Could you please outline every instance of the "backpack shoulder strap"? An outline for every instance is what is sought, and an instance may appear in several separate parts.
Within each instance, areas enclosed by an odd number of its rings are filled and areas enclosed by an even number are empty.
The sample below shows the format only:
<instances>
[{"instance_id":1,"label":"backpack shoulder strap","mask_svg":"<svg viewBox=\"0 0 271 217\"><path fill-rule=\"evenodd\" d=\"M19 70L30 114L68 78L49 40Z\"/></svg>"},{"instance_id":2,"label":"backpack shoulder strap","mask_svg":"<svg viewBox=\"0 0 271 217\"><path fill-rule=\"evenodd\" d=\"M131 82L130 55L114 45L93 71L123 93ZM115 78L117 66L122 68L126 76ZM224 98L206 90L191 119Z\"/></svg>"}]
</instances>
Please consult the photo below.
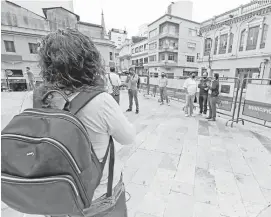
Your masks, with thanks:
<instances>
[{"instance_id":1,"label":"backpack shoulder strap","mask_svg":"<svg viewBox=\"0 0 271 217\"><path fill-rule=\"evenodd\" d=\"M93 90L90 92L81 92L70 102L70 106L69 111L73 114L75 115L94 98L105 91L101 90Z\"/></svg>"}]
</instances>

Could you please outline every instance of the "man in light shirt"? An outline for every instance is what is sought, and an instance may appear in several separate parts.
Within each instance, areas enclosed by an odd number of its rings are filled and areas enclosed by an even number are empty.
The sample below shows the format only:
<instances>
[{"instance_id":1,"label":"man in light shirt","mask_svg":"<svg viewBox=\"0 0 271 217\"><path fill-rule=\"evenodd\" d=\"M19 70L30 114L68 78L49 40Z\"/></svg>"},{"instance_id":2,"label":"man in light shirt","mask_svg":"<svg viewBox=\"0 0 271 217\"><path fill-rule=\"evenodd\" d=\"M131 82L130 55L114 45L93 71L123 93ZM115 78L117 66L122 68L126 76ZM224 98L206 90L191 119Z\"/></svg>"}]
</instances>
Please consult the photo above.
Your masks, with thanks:
<instances>
[{"instance_id":1,"label":"man in light shirt","mask_svg":"<svg viewBox=\"0 0 271 217\"><path fill-rule=\"evenodd\" d=\"M197 84L195 78L195 73L192 73L190 78L189 78L185 81L184 86L183 85L185 91L186 97L185 114L186 117L190 116L194 116L193 113L194 103L195 97L197 90Z\"/></svg>"},{"instance_id":2,"label":"man in light shirt","mask_svg":"<svg viewBox=\"0 0 271 217\"><path fill-rule=\"evenodd\" d=\"M128 74L127 79L126 81L128 90L129 100L129 108L125 111L130 112L132 111L133 104L133 100L135 101L136 107L136 114L140 113L139 112L138 94L138 91L140 83L140 79L139 77L132 68L128 71L130 71L129 76Z\"/></svg>"},{"instance_id":3,"label":"man in light shirt","mask_svg":"<svg viewBox=\"0 0 271 217\"><path fill-rule=\"evenodd\" d=\"M159 89L160 89L161 105L165 104L164 103L164 97L166 100L169 107L169 103L167 93L167 89L168 81L166 77L165 78L165 73L163 73L162 72L161 77L158 81Z\"/></svg>"},{"instance_id":4,"label":"man in light shirt","mask_svg":"<svg viewBox=\"0 0 271 217\"><path fill-rule=\"evenodd\" d=\"M119 76L115 73L115 69L114 67L110 67L110 73L108 75L108 93L111 94L114 99L115 99L118 104L120 103L120 88L121 82Z\"/></svg>"},{"instance_id":5,"label":"man in light shirt","mask_svg":"<svg viewBox=\"0 0 271 217\"><path fill-rule=\"evenodd\" d=\"M35 88L35 79L34 74L30 71L30 67L26 67L26 71L25 74L27 75L28 81L28 87L29 91L34 90Z\"/></svg>"}]
</instances>

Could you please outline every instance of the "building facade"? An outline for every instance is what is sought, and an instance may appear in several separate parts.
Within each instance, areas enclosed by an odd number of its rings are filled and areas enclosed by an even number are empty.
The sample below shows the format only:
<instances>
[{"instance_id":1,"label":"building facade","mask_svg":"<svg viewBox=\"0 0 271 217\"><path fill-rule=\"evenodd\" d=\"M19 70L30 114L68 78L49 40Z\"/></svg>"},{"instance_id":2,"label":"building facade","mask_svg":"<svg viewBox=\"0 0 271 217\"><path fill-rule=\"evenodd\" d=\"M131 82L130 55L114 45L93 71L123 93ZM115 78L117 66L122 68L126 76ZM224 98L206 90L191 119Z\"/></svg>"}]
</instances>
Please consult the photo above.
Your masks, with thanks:
<instances>
[{"instance_id":1,"label":"building facade","mask_svg":"<svg viewBox=\"0 0 271 217\"><path fill-rule=\"evenodd\" d=\"M165 72L168 76L170 78L181 76L185 76L192 72L198 72L197 58L199 57L201 48L201 38L197 34L199 27L199 23L174 16L166 14L155 21L148 26L149 46L148 54L149 60L149 71L151 76L157 77L161 72Z\"/></svg>"},{"instance_id":2,"label":"building facade","mask_svg":"<svg viewBox=\"0 0 271 217\"><path fill-rule=\"evenodd\" d=\"M132 65L131 66L136 70L134 71L140 75L148 75L148 39L146 38L138 42L133 43L131 47L131 61Z\"/></svg>"},{"instance_id":3,"label":"building facade","mask_svg":"<svg viewBox=\"0 0 271 217\"><path fill-rule=\"evenodd\" d=\"M120 72L124 72L123 73L128 71L132 64L131 63L131 49L132 41L130 39L126 39L122 46L121 46L119 54L119 64Z\"/></svg>"},{"instance_id":4,"label":"building facade","mask_svg":"<svg viewBox=\"0 0 271 217\"><path fill-rule=\"evenodd\" d=\"M1 82L3 87L5 86L13 90L21 90L25 89L27 82L26 74L24 72L28 66L34 74L35 78L38 82L42 82L38 60L37 52L38 44L43 36L47 35L48 33L57 29L63 29L68 27L77 29L87 36L91 37L104 60L104 64L107 69L110 65L114 65L115 49L114 43L109 40L102 37L103 28L102 26L88 23L80 22L80 17L72 12L60 7L43 9L44 17L36 14L18 5L8 1L2 1L1 4L2 8L1 13L1 61Z\"/></svg>"},{"instance_id":5,"label":"building facade","mask_svg":"<svg viewBox=\"0 0 271 217\"><path fill-rule=\"evenodd\" d=\"M114 28L109 31L109 36L110 40L114 42L117 48L120 48L127 38L127 34L128 34L126 30L114 29Z\"/></svg>"},{"instance_id":6,"label":"building facade","mask_svg":"<svg viewBox=\"0 0 271 217\"><path fill-rule=\"evenodd\" d=\"M239 7L202 23L200 29L202 37L202 41L203 45L202 49L201 56L198 62L202 72L208 70L212 76L215 73L219 73L221 77L238 77L242 80L245 78L271 78L270 64L271 58L271 31L270 27L271 23L271 1L261 2L261 4L254 2Z\"/></svg>"},{"instance_id":7,"label":"building facade","mask_svg":"<svg viewBox=\"0 0 271 217\"><path fill-rule=\"evenodd\" d=\"M148 24L146 23L144 25L143 23L140 27L139 25L138 33L138 36L141 37L148 37Z\"/></svg>"},{"instance_id":8,"label":"building facade","mask_svg":"<svg viewBox=\"0 0 271 217\"><path fill-rule=\"evenodd\" d=\"M193 10L193 2L191 1L176 1L178 2L173 2L168 6L167 13L171 15L180 17L185 19L192 20Z\"/></svg>"}]
</instances>

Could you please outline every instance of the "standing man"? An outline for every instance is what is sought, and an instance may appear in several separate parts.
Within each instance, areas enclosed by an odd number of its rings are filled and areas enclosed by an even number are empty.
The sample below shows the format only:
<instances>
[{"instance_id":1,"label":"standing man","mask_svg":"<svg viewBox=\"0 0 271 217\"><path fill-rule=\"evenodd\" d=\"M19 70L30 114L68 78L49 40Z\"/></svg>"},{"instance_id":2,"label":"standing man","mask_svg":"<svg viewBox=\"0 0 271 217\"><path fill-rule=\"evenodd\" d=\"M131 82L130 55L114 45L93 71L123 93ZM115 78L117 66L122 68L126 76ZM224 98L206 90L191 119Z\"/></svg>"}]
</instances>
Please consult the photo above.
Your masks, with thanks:
<instances>
[{"instance_id":1,"label":"standing man","mask_svg":"<svg viewBox=\"0 0 271 217\"><path fill-rule=\"evenodd\" d=\"M167 93L167 89L168 81L166 77L165 78L165 74L166 73L162 72L161 77L158 81L159 89L160 89L161 105L165 104L164 103L164 98L165 98L168 105L169 107L169 103Z\"/></svg>"},{"instance_id":2,"label":"standing man","mask_svg":"<svg viewBox=\"0 0 271 217\"><path fill-rule=\"evenodd\" d=\"M121 82L119 76L115 73L115 69L114 67L110 67L110 73L108 75L108 93L111 94L114 99L115 99L118 104L120 103L120 88Z\"/></svg>"},{"instance_id":3,"label":"standing man","mask_svg":"<svg viewBox=\"0 0 271 217\"><path fill-rule=\"evenodd\" d=\"M214 78L211 82L211 83L208 88L209 88L209 98L208 102L209 108L209 116L205 119L208 119L208 121L216 121L216 106L219 93L219 74L217 73L214 74Z\"/></svg>"},{"instance_id":4,"label":"standing man","mask_svg":"<svg viewBox=\"0 0 271 217\"><path fill-rule=\"evenodd\" d=\"M35 88L35 81L34 74L30 71L30 67L26 67L26 73L28 77L29 86L29 90L34 90Z\"/></svg>"},{"instance_id":5,"label":"standing man","mask_svg":"<svg viewBox=\"0 0 271 217\"><path fill-rule=\"evenodd\" d=\"M201 79L199 84L198 87L200 89L199 96L199 102L200 110L199 115L202 115L202 112L205 116L207 113L208 91L208 81L209 83L208 77L208 73L206 72L203 73L203 78Z\"/></svg>"},{"instance_id":6,"label":"standing man","mask_svg":"<svg viewBox=\"0 0 271 217\"><path fill-rule=\"evenodd\" d=\"M138 75L136 74L132 68L131 67L129 75L127 77L126 83L127 83L129 99L129 109L128 107L127 112L131 112L132 111L133 103L133 99L134 99L136 106L136 114L140 113L139 112L138 94L138 90L140 83L139 79L140 79Z\"/></svg>"},{"instance_id":7,"label":"standing man","mask_svg":"<svg viewBox=\"0 0 271 217\"><path fill-rule=\"evenodd\" d=\"M186 117L190 116L194 116L193 112L195 96L197 91L197 84L195 80L196 75L194 74L196 73L192 73L190 78L189 78L185 81L184 86L183 85L185 91L186 97L185 114Z\"/></svg>"}]
</instances>

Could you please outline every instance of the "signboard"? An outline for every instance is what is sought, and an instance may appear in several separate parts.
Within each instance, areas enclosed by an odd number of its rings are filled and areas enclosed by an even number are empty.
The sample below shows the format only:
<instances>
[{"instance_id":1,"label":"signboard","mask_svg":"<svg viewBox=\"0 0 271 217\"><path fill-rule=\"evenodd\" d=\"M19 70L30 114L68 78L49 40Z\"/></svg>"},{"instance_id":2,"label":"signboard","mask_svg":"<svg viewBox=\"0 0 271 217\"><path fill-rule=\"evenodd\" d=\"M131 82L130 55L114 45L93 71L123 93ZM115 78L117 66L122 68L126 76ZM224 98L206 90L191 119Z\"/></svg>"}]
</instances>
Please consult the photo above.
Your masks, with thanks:
<instances>
[{"instance_id":1,"label":"signboard","mask_svg":"<svg viewBox=\"0 0 271 217\"><path fill-rule=\"evenodd\" d=\"M220 95L219 97L219 101L218 108L219 109L227 111L231 111L232 109L233 101L233 97L223 96Z\"/></svg>"},{"instance_id":2,"label":"signboard","mask_svg":"<svg viewBox=\"0 0 271 217\"><path fill-rule=\"evenodd\" d=\"M248 84L244 103L243 114L244 115L262 120L266 121L271 122L271 85L252 84Z\"/></svg>"},{"instance_id":3,"label":"signboard","mask_svg":"<svg viewBox=\"0 0 271 217\"><path fill-rule=\"evenodd\" d=\"M266 121L271 122L271 104L269 103L261 103L254 101L245 100L243 111L243 115L244 115L255 118Z\"/></svg>"}]
</instances>

